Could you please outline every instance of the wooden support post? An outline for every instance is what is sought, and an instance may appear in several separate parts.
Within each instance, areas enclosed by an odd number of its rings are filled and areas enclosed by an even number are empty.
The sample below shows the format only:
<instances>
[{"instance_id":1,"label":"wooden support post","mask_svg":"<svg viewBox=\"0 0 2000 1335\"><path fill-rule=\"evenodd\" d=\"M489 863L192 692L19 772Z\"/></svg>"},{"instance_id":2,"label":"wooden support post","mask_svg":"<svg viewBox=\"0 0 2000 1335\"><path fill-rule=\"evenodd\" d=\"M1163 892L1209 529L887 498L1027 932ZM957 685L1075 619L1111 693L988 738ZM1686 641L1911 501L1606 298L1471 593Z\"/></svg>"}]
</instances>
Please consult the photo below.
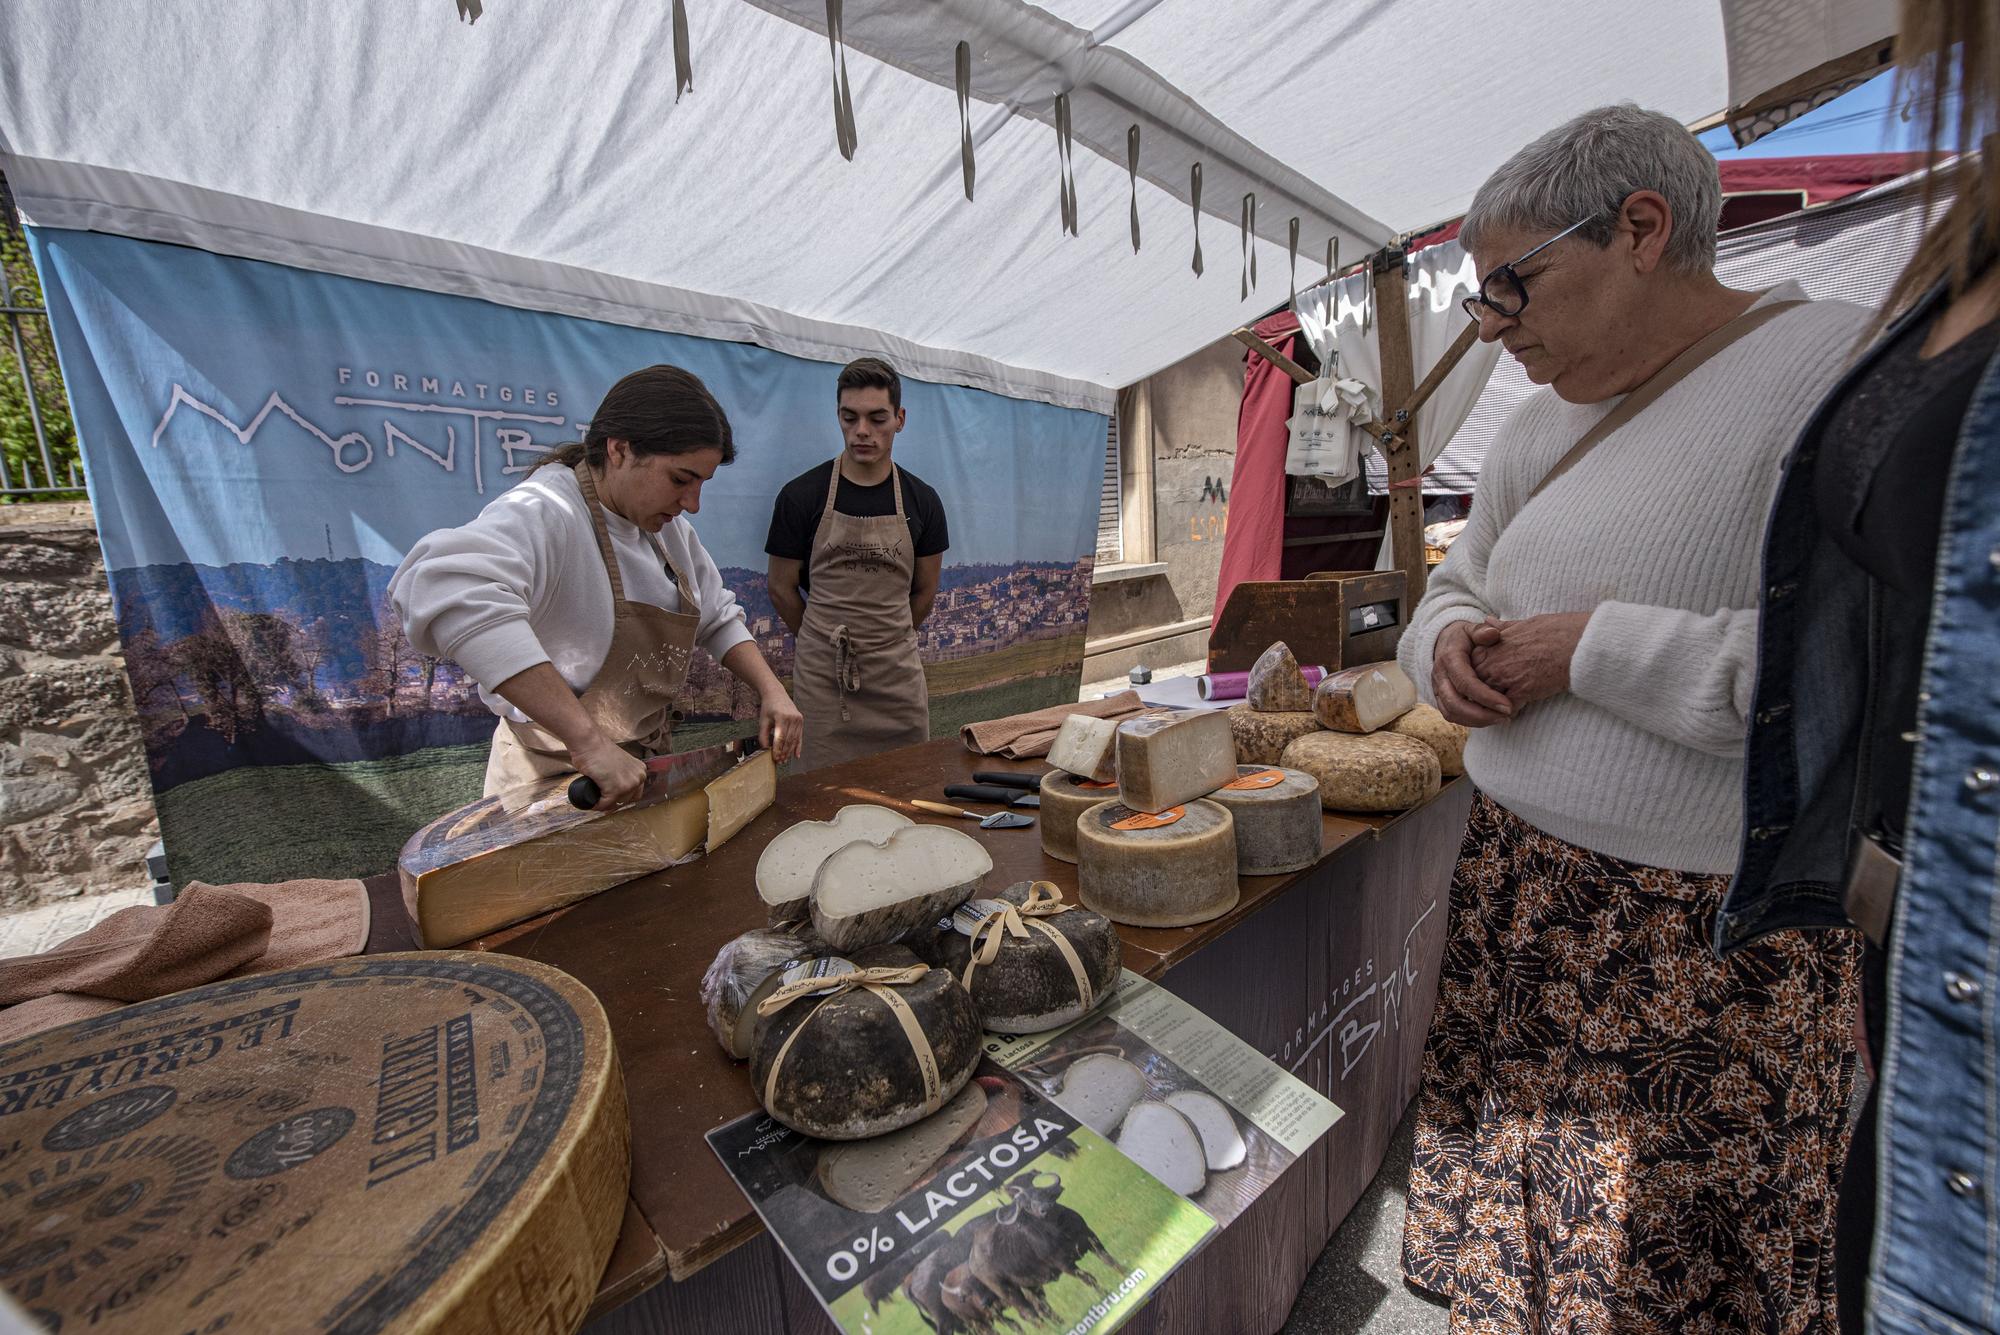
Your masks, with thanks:
<instances>
[{"instance_id":1,"label":"wooden support post","mask_svg":"<svg viewBox=\"0 0 2000 1335\"><path fill-rule=\"evenodd\" d=\"M1419 459L1420 453L1414 416L1387 407L1411 402L1415 394L1415 371L1409 322L1404 250L1392 246L1376 254L1372 261L1374 306L1382 369L1381 399L1392 419L1386 424L1395 434L1384 448L1390 489L1389 524L1394 565L1405 573L1411 607L1420 599L1426 586Z\"/></svg>"}]
</instances>

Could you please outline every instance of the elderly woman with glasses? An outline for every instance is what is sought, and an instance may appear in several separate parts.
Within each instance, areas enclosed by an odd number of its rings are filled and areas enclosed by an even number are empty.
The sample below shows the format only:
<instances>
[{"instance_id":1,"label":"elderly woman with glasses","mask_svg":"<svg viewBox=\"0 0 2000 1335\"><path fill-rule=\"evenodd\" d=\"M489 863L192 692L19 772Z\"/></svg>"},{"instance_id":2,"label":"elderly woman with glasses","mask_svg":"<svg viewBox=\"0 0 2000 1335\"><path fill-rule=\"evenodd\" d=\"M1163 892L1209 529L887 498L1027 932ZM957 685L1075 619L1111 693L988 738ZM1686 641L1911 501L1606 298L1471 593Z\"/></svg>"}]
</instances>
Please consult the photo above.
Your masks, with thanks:
<instances>
[{"instance_id":1,"label":"elderly woman with glasses","mask_svg":"<svg viewBox=\"0 0 2000 1335\"><path fill-rule=\"evenodd\" d=\"M1708 942L1737 852L1745 732L1754 682L1761 534L1786 450L1869 318L1859 307L1809 300L1794 282L1761 293L1729 289L1714 274L1721 186L1713 157L1672 119L1627 105L1590 111L1519 151L1477 193L1460 234L1484 279L1466 309L1544 387L1516 412L1489 449L1467 527L1433 580L1400 646L1401 664L1444 715L1472 728L1465 764L1479 791L1452 886L1447 951L1425 1056L1403 1252L1409 1282L1450 1300L1454 1332L1807 1332L1833 1329L1831 1239L1851 1083L1857 945L1846 931L1779 932L1719 962Z\"/></svg>"}]
</instances>

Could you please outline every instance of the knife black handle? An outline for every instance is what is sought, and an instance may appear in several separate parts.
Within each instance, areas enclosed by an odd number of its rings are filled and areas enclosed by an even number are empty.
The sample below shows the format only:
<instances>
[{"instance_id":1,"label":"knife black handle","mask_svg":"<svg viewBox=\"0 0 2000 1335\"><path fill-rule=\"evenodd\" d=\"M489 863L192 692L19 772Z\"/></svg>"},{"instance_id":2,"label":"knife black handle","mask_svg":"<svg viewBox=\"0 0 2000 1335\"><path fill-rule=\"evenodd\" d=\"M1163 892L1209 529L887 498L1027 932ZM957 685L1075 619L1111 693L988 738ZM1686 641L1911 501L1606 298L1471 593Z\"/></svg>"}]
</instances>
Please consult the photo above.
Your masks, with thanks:
<instances>
[{"instance_id":1,"label":"knife black handle","mask_svg":"<svg viewBox=\"0 0 2000 1335\"><path fill-rule=\"evenodd\" d=\"M570 804L580 810L593 810L603 796L597 783L587 775L579 775L568 787L567 794Z\"/></svg>"},{"instance_id":2,"label":"knife black handle","mask_svg":"<svg viewBox=\"0 0 2000 1335\"><path fill-rule=\"evenodd\" d=\"M1022 795L1017 789L979 784L954 784L944 787L944 795L949 798L965 801L1011 805Z\"/></svg>"},{"instance_id":3,"label":"knife black handle","mask_svg":"<svg viewBox=\"0 0 2000 1335\"><path fill-rule=\"evenodd\" d=\"M972 777L976 783L1033 792L1039 792L1042 775L1016 772L986 771L976 771Z\"/></svg>"}]
</instances>

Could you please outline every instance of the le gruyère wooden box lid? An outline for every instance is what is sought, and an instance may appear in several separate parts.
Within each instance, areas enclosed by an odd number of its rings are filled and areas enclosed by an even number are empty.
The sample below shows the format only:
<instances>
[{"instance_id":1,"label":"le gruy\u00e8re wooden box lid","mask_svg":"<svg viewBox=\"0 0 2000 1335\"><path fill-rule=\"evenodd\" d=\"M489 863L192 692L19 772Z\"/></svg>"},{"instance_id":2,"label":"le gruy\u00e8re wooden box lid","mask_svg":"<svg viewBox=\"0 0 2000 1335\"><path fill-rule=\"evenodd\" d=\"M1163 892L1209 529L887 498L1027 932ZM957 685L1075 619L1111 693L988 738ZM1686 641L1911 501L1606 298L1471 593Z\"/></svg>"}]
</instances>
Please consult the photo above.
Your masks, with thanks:
<instances>
[{"instance_id":1,"label":"le gruy\u00e8re wooden box lid","mask_svg":"<svg viewBox=\"0 0 2000 1335\"><path fill-rule=\"evenodd\" d=\"M623 1082L602 1008L583 984L543 964L456 951L365 957L203 986L0 1046L0 1283L49 1330L126 1332L476 1332L574 1330L588 1308L622 1222L629 1181L629 1131Z\"/></svg>"}]
</instances>

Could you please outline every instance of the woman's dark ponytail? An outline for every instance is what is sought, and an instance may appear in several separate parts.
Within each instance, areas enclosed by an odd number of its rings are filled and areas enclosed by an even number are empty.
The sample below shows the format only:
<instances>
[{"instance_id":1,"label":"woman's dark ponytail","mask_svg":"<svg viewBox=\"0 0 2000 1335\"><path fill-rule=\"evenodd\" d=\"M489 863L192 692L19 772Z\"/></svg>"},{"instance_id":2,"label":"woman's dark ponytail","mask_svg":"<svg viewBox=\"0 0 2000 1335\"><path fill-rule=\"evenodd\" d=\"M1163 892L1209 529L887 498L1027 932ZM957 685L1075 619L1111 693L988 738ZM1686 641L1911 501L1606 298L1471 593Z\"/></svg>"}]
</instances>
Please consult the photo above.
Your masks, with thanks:
<instances>
[{"instance_id":1,"label":"woman's dark ponytail","mask_svg":"<svg viewBox=\"0 0 2000 1335\"><path fill-rule=\"evenodd\" d=\"M572 466L583 461L600 470L605 463L607 441L614 438L627 440L637 455L678 455L711 448L719 449L724 466L735 460L732 432L726 413L701 380L682 368L661 364L630 373L613 385L590 420L584 439L553 449L534 466Z\"/></svg>"}]
</instances>

